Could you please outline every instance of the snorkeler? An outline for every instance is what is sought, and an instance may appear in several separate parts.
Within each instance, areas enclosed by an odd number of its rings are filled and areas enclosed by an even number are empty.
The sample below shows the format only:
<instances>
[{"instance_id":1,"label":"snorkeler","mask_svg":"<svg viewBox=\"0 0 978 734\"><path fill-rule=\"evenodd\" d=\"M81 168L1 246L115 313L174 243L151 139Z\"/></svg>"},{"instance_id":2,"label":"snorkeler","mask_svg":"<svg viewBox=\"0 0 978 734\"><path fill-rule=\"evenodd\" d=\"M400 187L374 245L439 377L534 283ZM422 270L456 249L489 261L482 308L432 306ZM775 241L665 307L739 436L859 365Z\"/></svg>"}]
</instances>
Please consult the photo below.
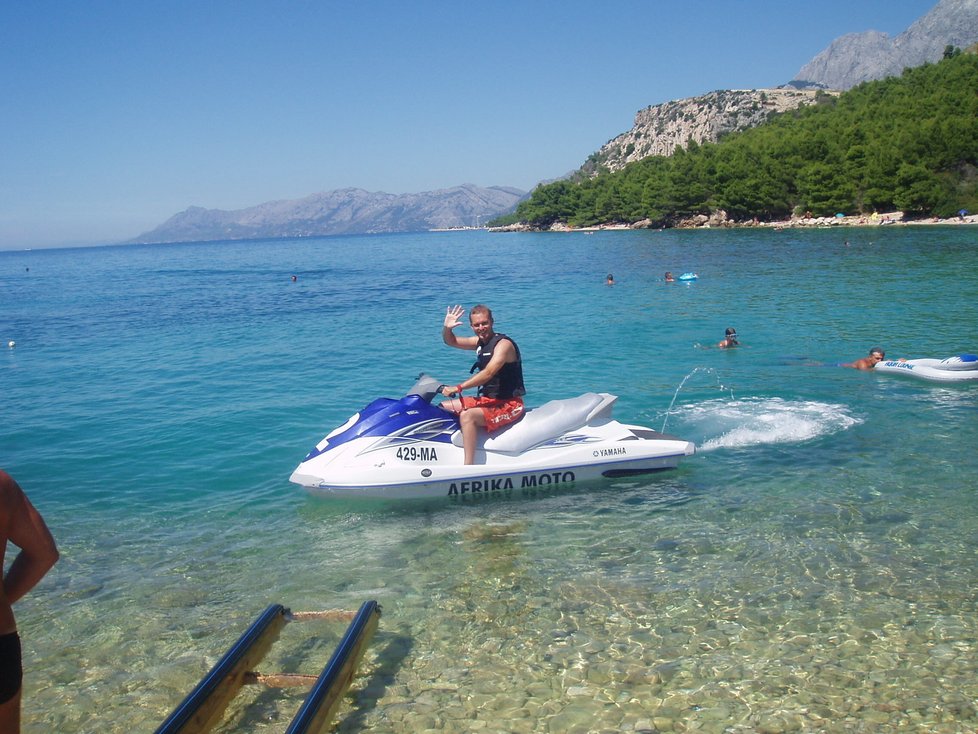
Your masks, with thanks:
<instances>
[{"instance_id":1,"label":"snorkeler","mask_svg":"<svg viewBox=\"0 0 978 734\"><path fill-rule=\"evenodd\" d=\"M720 348L730 348L740 346L740 345L736 331L733 327L728 327L725 331L725 337L716 345Z\"/></svg>"}]
</instances>

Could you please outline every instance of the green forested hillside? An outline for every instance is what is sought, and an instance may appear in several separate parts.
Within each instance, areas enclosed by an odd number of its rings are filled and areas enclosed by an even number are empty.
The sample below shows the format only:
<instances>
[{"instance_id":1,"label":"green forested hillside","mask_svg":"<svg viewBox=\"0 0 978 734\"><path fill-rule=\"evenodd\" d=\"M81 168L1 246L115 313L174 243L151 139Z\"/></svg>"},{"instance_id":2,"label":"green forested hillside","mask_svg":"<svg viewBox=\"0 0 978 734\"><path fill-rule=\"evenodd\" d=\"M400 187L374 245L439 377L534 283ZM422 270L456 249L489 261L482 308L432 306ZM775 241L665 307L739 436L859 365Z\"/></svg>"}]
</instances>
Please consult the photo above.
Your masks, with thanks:
<instances>
[{"instance_id":1,"label":"green forested hillside","mask_svg":"<svg viewBox=\"0 0 978 734\"><path fill-rule=\"evenodd\" d=\"M865 83L836 98L826 95L817 105L785 114L760 127L728 136L716 144L691 145L669 157L651 157L637 162L616 173L606 173L590 179L560 181L538 187L509 220L546 228L558 220L576 227L650 220L651 226L670 226L685 218L722 209L735 221L782 219L796 212L810 212L815 216L901 210L909 217L952 216L960 209L978 210L978 56L949 50L944 61L906 70L901 77Z\"/></svg>"}]
</instances>

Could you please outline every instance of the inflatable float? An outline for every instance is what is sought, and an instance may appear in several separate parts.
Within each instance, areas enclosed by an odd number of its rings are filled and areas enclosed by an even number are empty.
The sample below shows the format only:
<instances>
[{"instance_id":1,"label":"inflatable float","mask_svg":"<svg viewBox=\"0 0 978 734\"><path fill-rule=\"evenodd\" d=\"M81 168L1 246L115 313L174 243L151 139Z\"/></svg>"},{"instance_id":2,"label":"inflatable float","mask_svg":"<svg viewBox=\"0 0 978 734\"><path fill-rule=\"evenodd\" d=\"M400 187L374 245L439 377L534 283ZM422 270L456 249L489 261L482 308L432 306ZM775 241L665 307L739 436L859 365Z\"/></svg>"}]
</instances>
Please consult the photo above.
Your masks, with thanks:
<instances>
[{"instance_id":1,"label":"inflatable float","mask_svg":"<svg viewBox=\"0 0 978 734\"><path fill-rule=\"evenodd\" d=\"M688 272L682 274L678 276L678 281L694 281L698 279L698 275L696 273Z\"/></svg>"},{"instance_id":2,"label":"inflatable float","mask_svg":"<svg viewBox=\"0 0 978 734\"><path fill-rule=\"evenodd\" d=\"M889 360L877 363L873 370L878 372L907 375L927 380L949 382L978 380L978 355L970 354L963 354L942 359L925 358L900 361Z\"/></svg>"}]
</instances>

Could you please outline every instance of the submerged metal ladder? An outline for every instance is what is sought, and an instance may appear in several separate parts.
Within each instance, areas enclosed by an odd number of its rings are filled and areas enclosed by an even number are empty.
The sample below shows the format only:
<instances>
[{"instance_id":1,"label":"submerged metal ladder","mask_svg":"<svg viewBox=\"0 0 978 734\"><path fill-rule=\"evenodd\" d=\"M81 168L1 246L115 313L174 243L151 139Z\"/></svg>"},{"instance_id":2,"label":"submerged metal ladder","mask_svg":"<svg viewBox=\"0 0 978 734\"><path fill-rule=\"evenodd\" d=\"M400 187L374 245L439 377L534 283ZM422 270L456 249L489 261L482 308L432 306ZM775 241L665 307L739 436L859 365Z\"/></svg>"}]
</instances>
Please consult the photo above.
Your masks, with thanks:
<instances>
[{"instance_id":1,"label":"submerged metal ladder","mask_svg":"<svg viewBox=\"0 0 978 734\"><path fill-rule=\"evenodd\" d=\"M273 604L265 610L156 731L156 734L205 734L221 720L228 705L245 684L258 683L275 686L312 684L312 688L287 729L285 734L319 734L325 731L354 675L367 645L378 625L381 609L377 601L366 601L356 613L331 611L323 612L293 613L280 604ZM266 676L253 672L255 667L265 656L288 621L307 619L348 619L352 617L352 621L329 661L319 676L285 674Z\"/></svg>"}]
</instances>

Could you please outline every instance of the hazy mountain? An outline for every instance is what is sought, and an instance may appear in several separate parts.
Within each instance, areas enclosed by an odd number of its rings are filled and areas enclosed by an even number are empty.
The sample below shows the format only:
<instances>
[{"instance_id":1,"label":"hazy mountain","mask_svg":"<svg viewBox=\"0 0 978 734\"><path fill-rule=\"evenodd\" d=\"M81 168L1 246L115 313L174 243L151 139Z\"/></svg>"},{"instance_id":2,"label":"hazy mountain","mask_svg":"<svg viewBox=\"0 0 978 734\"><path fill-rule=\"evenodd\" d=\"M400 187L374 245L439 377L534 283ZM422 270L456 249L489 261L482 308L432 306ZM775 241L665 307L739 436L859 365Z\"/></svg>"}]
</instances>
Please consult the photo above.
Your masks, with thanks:
<instances>
[{"instance_id":1,"label":"hazy mountain","mask_svg":"<svg viewBox=\"0 0 978 734\"><path fill-rule=\"evenodd\" d=\"M893 38L884 33L872 30L844 35L838 38L800 70L790 85L798 87L813 86L838 90L846 90L860 83L901 74L902 69L940 60L947 45L965 49L978 41L978 0L940 0L929 12L911 25L907 30Z\"/></svg>"},{"instance_id":2,"label":"hazy mountain","mask_svg":"<svg viewBox=\"0 0 978 734\"><path fill-rule=\"evenodd\" d=\"M175 215L158 227L133 239L132 243L178 242L316 236L340 234L422 231L437 229L480 226L493 218L511 211L526 193L511 187L482 187L466 184L452 188L414 194L396 195L351 188L313 194L302 199L267 202L253 207L233 211L192 207Z\"/></svg>"}]
</instances>

